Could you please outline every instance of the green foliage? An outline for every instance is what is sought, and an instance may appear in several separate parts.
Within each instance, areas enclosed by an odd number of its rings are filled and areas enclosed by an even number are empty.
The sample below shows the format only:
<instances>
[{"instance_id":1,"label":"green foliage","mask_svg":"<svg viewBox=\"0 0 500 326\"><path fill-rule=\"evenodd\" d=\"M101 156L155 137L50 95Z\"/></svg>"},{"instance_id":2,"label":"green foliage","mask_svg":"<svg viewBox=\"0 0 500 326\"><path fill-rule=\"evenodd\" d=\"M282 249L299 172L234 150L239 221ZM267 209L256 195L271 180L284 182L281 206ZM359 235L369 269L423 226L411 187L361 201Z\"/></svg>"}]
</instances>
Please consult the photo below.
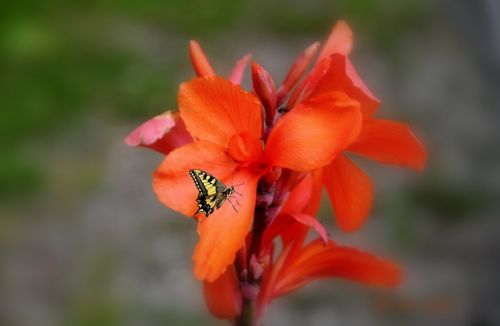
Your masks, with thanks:
<instances>
[{"instance_id":1,"label":"green foliage","mask_svg":"<svg viewBox=\"0 0 500 326\"><path fill-rule=\"evenodd\" d=\"M72 318L68 323L69 326L116 326L123 325L123 314L120 308L114 304L114 303L102 298L99 298L83 302L82 301L81 305L72 317Z\"/></svg>"},{"instance_id":2,"label":"green foliage","mask_svg":"<svg viewBox=\"0 0 500 326\"><path fill-rule=\"evenodd\" d=\"M0 150L2 157L0 160L0 199L8 199L33 193L40 188L43 178L41 171L35 162L26 156L11 150Z\"/></svg>"},{"instance_id":3,"label":"green foliage","mask_svg":"<svg viewBox=\"0 0 500 326\"><path fill-rule=\"evenodd\" d=\"M481 186L468 184L460 185L444 181L438 178L415 187L409 191L410 200L416 203L420 208L428 211L445 222L451 223L470 218L477 218L483 212L491 207L494 201L494 194Z\"/></svg>"},{"instance_id":4,"label":"green foliage","mask_svg":"<svg viewBox=\"0 0 500 326\"><path fill-rule=\"evenodd\" d=\"M279 33L281 37L295 37L299 34L315 35L319 39L318 35L326 35L335 21L339 19L346 19L357 31L357 35L366 35L368 40L382 47L390 47L399 39L402 29L419 28L427 14L425 2L415 0L400 1L396 0L340 0L334 1L292 2L285 0L259 0L259 6L267 9L262 12L260 22L274 32Z\"/></svg>"}]
</instances>

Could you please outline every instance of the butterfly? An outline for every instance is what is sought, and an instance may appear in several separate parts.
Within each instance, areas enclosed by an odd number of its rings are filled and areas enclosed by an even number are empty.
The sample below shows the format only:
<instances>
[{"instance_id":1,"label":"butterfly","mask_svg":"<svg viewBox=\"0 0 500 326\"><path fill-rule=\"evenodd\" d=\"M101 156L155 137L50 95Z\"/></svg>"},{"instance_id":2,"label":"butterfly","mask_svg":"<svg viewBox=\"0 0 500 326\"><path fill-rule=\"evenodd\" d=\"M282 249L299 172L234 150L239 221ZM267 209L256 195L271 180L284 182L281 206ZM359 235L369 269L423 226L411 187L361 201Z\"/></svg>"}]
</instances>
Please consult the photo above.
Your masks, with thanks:
<instances>
[{"instance_id":1,"label":"butterfly","mask_svg":"<svg viewBox=\"0 0 500 326\"><path fill-rule=\"evenodd\" d=\"M189 174L193 180L199 192L197 199L198 209L193 216L194 217L200 212L206 215L200 222L222 206L227 199L231 204L237 213L236 209L230 200L231 196L235 193L241 195L243 195L235 191L234 185L227 187L218 179L210 174L202 170L194 169L189 171ZM237 200L235 201L239 204Z\"/></svg>"}]
</instances>

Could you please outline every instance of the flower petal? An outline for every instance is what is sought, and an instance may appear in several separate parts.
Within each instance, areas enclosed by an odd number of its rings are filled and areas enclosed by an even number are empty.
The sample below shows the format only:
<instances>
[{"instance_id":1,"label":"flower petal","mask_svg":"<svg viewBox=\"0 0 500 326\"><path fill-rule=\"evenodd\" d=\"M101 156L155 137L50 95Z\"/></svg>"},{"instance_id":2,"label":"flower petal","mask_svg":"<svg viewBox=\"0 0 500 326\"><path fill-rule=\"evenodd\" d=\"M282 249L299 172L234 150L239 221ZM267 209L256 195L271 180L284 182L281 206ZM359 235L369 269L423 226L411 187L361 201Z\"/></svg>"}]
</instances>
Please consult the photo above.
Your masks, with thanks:
<instances>
[{"instance_id":1,"label":"flower petal","mask_svg":"<svg viewBox=\"0 0 500 326\"><path fill-rule=\"evenodd\" d=\"M330 34L321 51L317 61L318 62L327 57L335 53L339 53L347 56L351 52L353 45L353 35L352 31L349 26L345 21L341 20L334 25Z\"/></svg>"},{"instance_id":2,"label":"flower petal","mask_svg":"<svg viewBox=\"0 0 500 326\"><path fill-rule=\"evenodd\" d=\"M319 222L315 218L315 221L309 221L309 217L314 218L319 208L321 199L322 177L321 170L317 170L305 175L299 183L294 186L289 195L279 214L265 230L261 247L267 250L277 236L281 236L283 243L283 247L287 247L292 243L294 248L300 246L305 238L311 226L325 239L327 238L327 233ZM303 220L299 219L303 216ZM292 255L294 250L291 250Z\"/></svg>"},{"instance_id":3,"label":"flower petal","mask_svg":"<svg viewBox=\"0 0 500 326\"><path fill-rule=\"evenodd\" d=\"M259 175L247 169L236 170L234 177L234 184L244 183L235 190L241 193L230 203L225 202L222 206L202 222L198 224L198 231L200 238L194 253L193 258L195 264L194 271L196 278L211 282L215 280L226 270L227 266L233 263L236 253L242 246L246 236L250 229L253 217L256 198L256 188ZM231 205L236 205L237 213Z\"/></svg>"},{"instance_id":4,"label":"flower petal","mask_svg":"<svg viewBox=\"0 0 500 326\"><path fill-rule=\"evenodd\" d=\"M230 319L240 315L242 304L242 297L239 289L239 285L234 266L229 266L224 273L213 282L209 282L205 281L203 285L204 295L205 301L212 315L220 319Z\"/></svg>"},{"instance_id":5,"label":"flower petal","mask_svg":"<svg viewBox=\"0 0 500 326\"><path fill-rule=\"evenodd\" d=\"M292 109L298 105L304 100L308 98L318 84L330 69L331 58L327 58L315 64L313 68L296 88L293 92L288 102L288 108Z\"/></svg>"},{"instance_id":6,"label":"flower petal","mask_svg":"<svg viewBox=\"0 0 500 326\"><path fill-rule=\"evenodd\" d=\"M289 216L298 222L313 229L318 233L325 244L328 242L328 233L324 227L315 217L305 214L291 214L287 216Z\"/></svg>"},{"instance_id":7,"label":"flower petal","mask_svg":"<svg viewBox=\"0 0 500 326\"><path fill-rule=\"evenodd\" d=\"M283 101L292 89L297 83L303 75L306 69L319 48L319 42L316 42L307 48L298 56L288 72L279 91L278 98L279 105Z\"/></svg>"},{"instance_id":8,"label":"flower petal","mask_svg":"<svg viewBox=\"0 0 500 326\"><path fill-rule=\"evenodd\" d=\"M328 164L357 137L361 124L361 115L359 111L359 104L342 93L333 92L325 96L307 101L285 115L274 127L269 137L265 151L266 160L269 165L284 167L297 171L308 171L320 168Z\"/></svg>"},{"instance_id":9,"label":"flower petal","mask_svg":"<svg viewBox=\"0 0 500 326\"><path fill-rule=\"evenodd\" d=\"M311 197L307 205L304 210L304 213L312 216L316 216L320 208L321 204L322 194L323 182L323 178L322 169L318 169L311 173L313 180L313 187L311 191Z\"/></svg>"},{"instance_id":10,"label":"flower petal","mask_svg":"<svg viewBox=\"0 0 500 326\"><path fill-rule=\"evenodd\" d=\"M262 131L262 113L260 103L256 97L251 94L246 92L238 85L234 85L230 82L220 77L213 76L205 78L196 78L188 82L181 85L178 98L180 114L186 125L187 129L194 138L209 140L226 148L231 137L235 134L247 132L254 138L260 139Z\"/></svg>"},{"instance_id":11,"label":"flower petal","mask_svg":"<svg viewBox=\"0 0 500 326\"><path fill-rule=\"evenodd\" d=\"M158 198L162 203L170 208L188 216L193 216L197 208L197 200L198 191L193 181L187 172L192 169L201 169L222 180L230 178L238 165L226 154L224 149L213 143L206 141L197 141L176 149L171 152L156 170L153 176L153 186Z\"/></svg>"},{"instance_id":12,"label":"flower petal","mask_svg":"<svg viewBox=\"0 0 500 326\"><path fill-rule=\"evenodd\" d=\"M131 132L125 139L125 143L129 146L141 146L150 148L164 154L167 154L174 149L194 141L186 129L184 123L177 112L166 111L166 112L147 121Z\"/></svg>"},{"instance_id":13,"label":"flower petal","mask_svg":"<svg viewBox=\"0 0 500 326\"><path fill-rule=\"evenodd\" d=\"M242 80L245 69L252 56L251 54L248 54L239 60L238 60L229 77L228 76L228 80L234 84L239 85L240 85Z\"/></svg>"},{"instance_id":14,"label":"flower petal","mask_svg":"<svg viewBox=\"0 0 500 326\"><path fill-rule=\"evenodd\" d=\"M262 316L268 305L270 304L274 297L274 293L276 285L281 272L284 268L289 257L291 247L283 247L283 249L276 259L274 263L271 260L271 262L267 269L266 269L262 278L261 289L257 298L256 303L256 315L258 319Z\"/></svg>"},{"instance_id":15,"label":"flower petal","mask_svg":"<svg viewBox=\"0 0 500 326\"><path fill-rule=\"evenodd\" d=\"M407 124L386 120L369 118L364 121L360 134L354 143L350 146L348 150L383 163L407 166L417 170L423 170L426 159L426 150Z\"/></svg>"},{"instance_id":16,"label":"flower petal","mask_svg":"<svg viewBox=\"0 0 500 326\"><path fill-rule=\"evenodd\" d=\"M380 102L371 92L360 77L347 56L338 53L330 56L329 61L329 69L315 86L312 91L308 96L313 97L318 96L326 92L336 91L343 91L350 97L358 101L361 106L361 110L364 115L370 115L374 113L379 106Z\"/></svg>"},{"instance_id":17,"label":"flower petal","mask_svg":"<svg viewBox=\"0 0 500 326\"><path fill-rule=\"evenodd\" d=\"M280 212L282 214L292 214L303 213L313 197L315 186L314 182L315 180L312 173L307 173L293 188L290 192L287 199L282 208Z\"/></svg>"},{"instance_id":18,"label":"flower petal","mask_svg":"<svg viewBox=\"0 0 500 326\"><path fill-rule=\"evenodd\" d=\"M202 49L200 45L197 41L191 40L189 44L189 51L192 64L197 76L201 77L208 76L214 76L215 72L209 62Z\"/></svg>"},{"instance_id":19,"label":"flower petal","mask_svg":"<svg viewBox=\"0 0 500 326\"><path fill-rule=\"evenodd\" d=\"M330 165L326 166L323 170L324 179L327 191L334 210L337 223L340 228L345 231L354 231L360 228L365 221L371 209L373 197L373 189L371 181L369 177L350 160L345 155L339 155Z\"/></svg>"},{"instance_id":20,"label":"flower petal","mask_svg":"<svg viewBox=\"0 0 500 326\"><path fill-rule=\"evenodd\" d=\"M318 239L304 247L299 254L294 257L293 261L289 261L286 267L282 269L281 273L274 292L275 296L281 296L305 285L318 278L342 278L366 284L385 287L394 287L400 283L402 277L400 268L395 264L389 261L381 259L368 253L362 252L354 248L339 246L335 245L332 241L326 246Z\"/></svg>"},{"instance_id":21,"label":"flower petal","mask_svg":"<svg viewBox=\"0 0 500 326\"><path fill-rule=\"evenodd\" d=\"M233 135L230 140L228 146L228 152L235 161L242 162L257 162L262 161L263 150L262 149L262 142L258 139L253 138L247 131L242 133Z\"/></svg>"}]
</instances>

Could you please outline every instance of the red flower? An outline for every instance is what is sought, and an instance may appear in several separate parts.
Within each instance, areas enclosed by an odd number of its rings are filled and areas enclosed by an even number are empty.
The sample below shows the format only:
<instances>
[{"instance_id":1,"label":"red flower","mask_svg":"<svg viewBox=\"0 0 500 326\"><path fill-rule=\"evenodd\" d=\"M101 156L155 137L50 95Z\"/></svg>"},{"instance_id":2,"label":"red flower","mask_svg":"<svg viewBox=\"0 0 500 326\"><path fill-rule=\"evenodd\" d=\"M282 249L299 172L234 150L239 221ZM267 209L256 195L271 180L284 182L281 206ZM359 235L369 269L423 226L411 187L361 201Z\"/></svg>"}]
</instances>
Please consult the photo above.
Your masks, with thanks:
<instances>
[{"instance_id":1,"label":"red flower","mask_svg":"<svg viewBox=\"0 0 500 326\"><path fill-rule=\"evenodd\" d=\"M319 207L321 192L318 180L322 178L320 170L307 175L294 187L276 220L267 228L264 234L261 256L272 255L274 250L273 240L279 236L282 241L281 253L265 269L257 302L258 317L262 315L267 305L275 298L289 293L317 279L324 278L342 278L366 284L387 287L396 286L401 280L401 271L397 265L389 261L381 259L353 248L336 245L333 241L328 239L325 229L314 217ZM320 235L317 239L306 243L306 237L311 227Z\"/></svg>"},{"instance_id":2,"label":"red flower","mask_svg":"<svg viewBox=\"0 0 500 326\"><path fill-rule=\"evenodd\" d=\"M373 117L380 103L361 79L347 56L352 48L352 33L346 22L340 21L334 27L314 67L301 84L291 93L288 106L291 110L304 100L320 98L334 90L345 92L350 97L358 101L363 115L363 121L361 131L356 140L345 151L388 164L404 165L422 171L426 158L425 149L406 124L389 120L377 119ZM359 229L363 224L370 211L373 198L373 187L369 177L350 160L345 154L338 156L333 162L323 169L324 182L331 202L333 206L339 227L345 231L353 231ZM297 66L304 66L303 61L309 61L312 55L302 55L296 60L302 64L295 63L290 70L289 76L293 74ZM282 100L288 96L294 84L287 86L288 77L281 88Z\"/></svg>"},{"instance_id":3,"label":"red flower","mask_svg":"<svg viewBox=\"0 0 500 326\"><path fill-rule=\"evenodd\" d=\"M188 174L190 169L201 169L215 176L227 185L240 184L237 213L230 205L223 205L198 226L199 241L193 255L195 276L204 282L204 295L210 311L218 318L233 319L237 325L245 316L244 309L255 300L258 320L271 300L301 287L318 278L339 277L373 285L394 286L401 280L400 270L395 264L351 248L340 246L329 239L327 231L316 218L320 203L322 187L326 186L339 225L343 230L352 231L361 226L369 212L373 198L371 180L345 155L348 151L385 163L405 165L422 170L426 152L406 124L373 118L379 102L362 81L347 57L352 47L352 33L347 24L341 21L333 29L311 71L303 78L304 73L319 48L319 43L311 45L297 58L280 87L276 85L268 72L256 62L252 64L253 93L246 92L239 85L250 54L238 61L228 81L217 75L197 42L190 41L190 55L197 78L180 85L178 97L179 112L165 113L146 122L131 133L126 139L127 145L148 147L165 154L166 158L154 173L153 186L160 202L191 218L197 211L198 191ZM320 236L309 243L306 237L311 228ZM281 252L277 252L276 239L282 239Z\"/></svg>"},{"instance_id":4,"label":"red flower","mask_svg":"<svg viewBox=\"0 0 500 326\"><path fill-rule=\"evenodd\" d=\"M172 131L182 132L182 122L195 141L171 151L154 175L154 187L160 201L171 208L192 217L196 210L197 191L188 175L189 169L201 169L209 172L228 184L232 178L236 184L245 183L238 191L245 195L240 199L241 206L237 215L230 206L224 206L198 227L200 238L193 257L195 264L195 274L198 278L213 281L233 262L236 251L240 248L249 230L253 215L257 182L267 167L276 166L302 171L313 170L326 165L358 135L361 118L357 104L341 93L333 93L322 101L305 101L292 112L279 121L269 136L266 147L262 149L262 114L259 100L239 87L219 77L214 76L195 79L181 85L178 98L180 118ZM174 138L171 134L155 142L158 137L144 137L153 125L154 119L128 137L128 141L152 147L166 153L172 148L163 145ZM205 63L197 65L199 71L211 71ZM142 142L137 142L138 136L142 131ZM327 109L328 105L339 109L335 110ZM169 123L176 119L167 116ZM158 128L159 134L167 129Z\"/></svg>"},{"instance_id":5,"label":"red flower","mask_svg":"<svg viewBox=\"0 0 500 326\"><path fill-rule=\"evenodd\" d=\"M183 122L178 112L173 113L168 111L149 120L138 127L126 137L125 141L128 146L141 146L150 148L164 154L167 154L174 149L181 146L192 142L193 140L191 136L187 131Z\"/></svg>"},{"instance_id":6,"label":"red flower","mask_svg":"<svg viewBox=\"0 0 500 326\"><path fill-rule=\"evenodd\" d=\"M304 102L292 112L281 119L270 134L265 148L262 148L262 125L260 103L256 97L219 77L196 78L181 86L178 99L180 115L188 131L195 141L171 151L154 175L154 187L160 201L169 207L191 217L197 210L196 200L198 192L188 174L189 169L199 169L208 171L227 184L232 180L236 184L244 183L238 191L244 194L239 200L241 204L237 213L227 204L198 226L200 238L193 257L195 264L194 273L200 279L215 280L234 260L235 254L241 247L251 225L256 197L257 181L268 167L277 166L302 171L317 169L330 163L338 153L351 143L357 135L361 121L358 105L339 92L321 102ZM326 106L339 108L332 111Z\"/></svg>"}]
</instances>

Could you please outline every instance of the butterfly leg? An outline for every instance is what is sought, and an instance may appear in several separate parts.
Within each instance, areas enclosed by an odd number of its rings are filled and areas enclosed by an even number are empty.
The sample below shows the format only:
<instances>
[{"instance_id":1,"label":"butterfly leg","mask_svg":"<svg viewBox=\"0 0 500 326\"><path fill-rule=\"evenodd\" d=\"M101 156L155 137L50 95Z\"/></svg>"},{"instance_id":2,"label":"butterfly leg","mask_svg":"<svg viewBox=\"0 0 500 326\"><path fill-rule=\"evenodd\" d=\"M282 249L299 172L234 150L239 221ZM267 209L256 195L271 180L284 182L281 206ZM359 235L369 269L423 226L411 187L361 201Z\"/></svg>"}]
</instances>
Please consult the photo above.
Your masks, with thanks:
<instances>
[{"instance_id":1,"label":"butterfly leg","mask_svg":"<svg viewBox=\"0 0 500 326\"><path fill-rule=\"evenodd\" d=\"M238 211L229 198L228 196L228 200L231 205L236 212L238 213Z\"/></svg>"},{"instance_id":2,"label":"butterfly leg","mask_svg":"<svg viewBox=\"0 0 500 326\"><path fill-rule=\"evenodd\" d=\"M231 196L228 198L234 199L239 206L241 206L241 205L236 197L232 196Z\"/></svg>"}]
</instances>

